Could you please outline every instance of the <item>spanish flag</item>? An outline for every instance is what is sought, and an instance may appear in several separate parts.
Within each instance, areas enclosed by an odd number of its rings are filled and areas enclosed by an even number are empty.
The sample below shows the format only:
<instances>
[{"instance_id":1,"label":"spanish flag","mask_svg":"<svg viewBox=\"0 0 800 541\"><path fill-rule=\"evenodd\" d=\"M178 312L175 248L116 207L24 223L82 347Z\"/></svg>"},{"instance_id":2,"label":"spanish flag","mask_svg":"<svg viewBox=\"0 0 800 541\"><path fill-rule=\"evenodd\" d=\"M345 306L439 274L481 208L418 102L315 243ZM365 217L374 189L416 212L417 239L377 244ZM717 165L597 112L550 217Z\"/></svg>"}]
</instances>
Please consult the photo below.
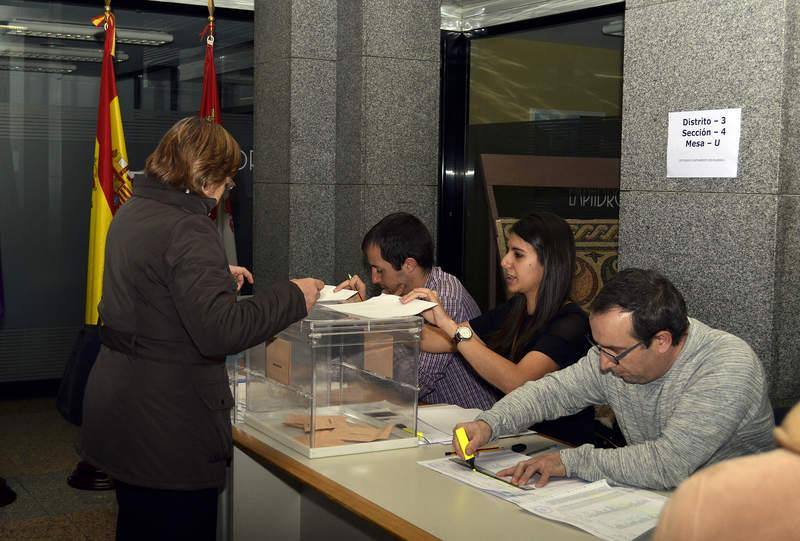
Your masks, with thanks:
<instances>
[{"instance_id":1,"label":"spanish flag","mask_svg":"<svg viewBox=\"0 0 800 541\"><path fill-rule=\"evenodd\" d=\"M105 13L93 19L92 24L105 28L105 39L100 86L93 173L92 199L85 312L85 324L96 325L98 321L98 304L101 298L106 235L113 216L120 205L129 199L132 194L132 186L128 169L128 159L116 86L114 68L115 46L115 20L110 8L106 7Z\"/></svg>"}]
</instances>

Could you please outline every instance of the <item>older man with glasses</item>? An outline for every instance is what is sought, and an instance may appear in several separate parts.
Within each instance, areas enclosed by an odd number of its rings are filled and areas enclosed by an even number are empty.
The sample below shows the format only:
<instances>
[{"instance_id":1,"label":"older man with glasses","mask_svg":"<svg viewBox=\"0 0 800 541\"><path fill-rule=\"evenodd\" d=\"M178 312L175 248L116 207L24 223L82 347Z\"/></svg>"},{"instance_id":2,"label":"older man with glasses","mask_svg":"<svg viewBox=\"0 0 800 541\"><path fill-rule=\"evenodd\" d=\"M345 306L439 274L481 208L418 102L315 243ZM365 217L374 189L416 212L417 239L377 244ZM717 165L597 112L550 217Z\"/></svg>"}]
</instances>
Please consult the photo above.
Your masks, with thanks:
<instances>
[{"instance_id":1,"label":"older man with glasses","mask_svg":"<svg viewBox=\"0 0 800 541\"><path fill-rule=\"evenodd\" d=\"M664 276L652 270L625 269L608 282L593 303L590 316L591 336L586 336L592 347L584 358L573 365L526 384L506 396L490 410L480 414L474 422L463 424L471 441L466 451L477 449L490 440L540 422L575 413L588 405L610 404L628 444L618 449L598 449L589 444L542 455L500 472L517 484L525 484L535 474L541 474L536 486L544 486L551 477L576 477L591 481L605 479L634 486L656 489L672 489L699 468L733 457L774 449L771 434L774 424L763 367L753 350L740 338L688 317L683 296Z\"/></svg>"}]
</instances>

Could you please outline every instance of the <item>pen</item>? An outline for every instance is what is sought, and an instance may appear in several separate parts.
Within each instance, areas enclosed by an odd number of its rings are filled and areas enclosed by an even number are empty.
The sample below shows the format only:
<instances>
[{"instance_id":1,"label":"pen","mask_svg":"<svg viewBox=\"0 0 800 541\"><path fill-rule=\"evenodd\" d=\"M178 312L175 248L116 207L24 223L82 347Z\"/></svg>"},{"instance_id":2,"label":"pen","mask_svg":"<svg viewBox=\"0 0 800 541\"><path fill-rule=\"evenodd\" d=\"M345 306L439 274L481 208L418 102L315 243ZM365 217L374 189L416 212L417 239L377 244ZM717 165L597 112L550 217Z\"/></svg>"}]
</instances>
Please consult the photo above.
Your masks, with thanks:
<instances>
[{"instance_id":1,"label":"pen","mask_svg":"<svg viewBox=\"0 0 800 541\"><path fill-rule=\"evenodd\" d=\"M488 451L495 451L502 450L502 448L498 446L494 447L481 448L475 451L476 455L477 454ZM454 451L445 451L445 456L453 455L457 453Z\"/></svg>"},{"instance_id":2,"label":"pen","mask_svg":"<svg viewBox=\"0 0 800 541\"><path fill-rule=\"evenodd\" d=\"M356 291L360 300L363 301L365 301L364 300L359 291L356 288ZM353 277L352 276L352 275L348 273L347 276L348 276L348 280L351 281Z\"/></svg>"}]
</instances>

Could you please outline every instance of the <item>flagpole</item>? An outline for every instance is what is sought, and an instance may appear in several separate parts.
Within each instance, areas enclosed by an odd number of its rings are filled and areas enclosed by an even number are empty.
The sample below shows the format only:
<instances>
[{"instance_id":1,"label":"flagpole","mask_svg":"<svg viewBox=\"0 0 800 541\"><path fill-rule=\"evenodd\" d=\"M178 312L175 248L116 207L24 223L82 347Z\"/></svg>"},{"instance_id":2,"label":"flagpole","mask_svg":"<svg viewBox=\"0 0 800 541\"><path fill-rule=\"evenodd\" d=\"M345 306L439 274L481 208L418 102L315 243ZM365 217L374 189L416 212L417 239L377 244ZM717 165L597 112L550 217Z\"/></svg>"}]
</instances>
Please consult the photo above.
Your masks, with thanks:
<instances>
[{"instance_id":1,"label":"flagpole","mask_svg":"<svg viewBox=\"0 0 800 541\"><path fill-rule=\"evenodd\" d=\"M200 35L205 38L205 55L203 75L203 83L199 116L215 123L222 124L216 71L214 63L214 57L216 21L214 14L215 10L213 0L208 0L208 21ZM238 260L236 251L235 236L233 232L232 212L232 202L229 194L225 194L221 202L212 212L210 217L216 224L222 238L229 264L236 265Z\"/></svg>"},{"instance_id":2,"label":"flagpole","mask_svg":"<svg viewBox=\"0 0 800 541\"><path fill-rule=\"evenodd\" d=\"M209 24L209 34L212 46L213 45L214 35L214 19L215 21L214 12L214 5L213 0L208 0L208 10L209 14L208 18Z\"/></svg>"},{"instance_id":3,"label":"flagpole","mask_svg":"<svg viewBox=\"0 0 800 541\"><path fill-rule=\"evenodd\" d=\"M105 33L100 79L92 181L85 314L85 323L66 365L57 400L58 409L67 421L77 425L81 425L83 399L88 376L100 350L99 324L97 307L101 297L106 238L110 224L117 210L132 194L131 176L128 170L128 158L116 85L114 67L116 52L116 22L111 7L111 0L104 0L104 12L90 21L96 27L102 27ZM67 481L71 487L86 490L107 490L115 488L108 474L81 460Z\"/></svg>"},{"instance_id":4,"label":"flagpole","mask_svg":"<svg viewBox=\"0 0 800 541\"><path fill-rule=\"evenodd\" d=\"M206 44L206 48L204 64L203 85L201 100L200 115L201 116L217 123L221 123L221 117L219 109L219 101L217 89L216 72L214 65L215 25L214 8L213 0L208 0L208 22L201 33L201 37L205 37Z\"/></svg>"}]
</instances>

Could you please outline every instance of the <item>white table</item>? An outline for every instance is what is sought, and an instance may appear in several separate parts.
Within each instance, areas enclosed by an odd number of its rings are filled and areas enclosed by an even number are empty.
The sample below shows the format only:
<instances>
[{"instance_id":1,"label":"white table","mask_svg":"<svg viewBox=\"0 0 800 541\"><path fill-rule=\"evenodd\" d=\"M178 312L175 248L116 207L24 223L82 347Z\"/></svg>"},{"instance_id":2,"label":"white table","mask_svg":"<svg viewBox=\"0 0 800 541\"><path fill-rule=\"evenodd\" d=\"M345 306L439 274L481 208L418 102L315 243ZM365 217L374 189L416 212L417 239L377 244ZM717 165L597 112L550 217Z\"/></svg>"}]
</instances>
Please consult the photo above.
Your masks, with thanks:
<instances>
[{"instance_id":1,"label":"white table","mask_svg":"<svg viewBox=\"0 0 800 541\"><path fill-rule=\"evenodd\" d=\"M266 435L244 425L234 427L233 498L234 540L239 541L262 539L298 540L321 539L330 540L389 539L397 537L408 539L501 540L533 539L563 541L594 539L591 535L567 525L537 517L512 504L418 465L417 461L441 457L447 448L441 445L429 445L413 448L325 458L309 459ZM526 443L529 451L549 446L553 442L539 436L525 436L520 438L500 440L503 447L518 442Z\"/></svg>"}]
</instances>

